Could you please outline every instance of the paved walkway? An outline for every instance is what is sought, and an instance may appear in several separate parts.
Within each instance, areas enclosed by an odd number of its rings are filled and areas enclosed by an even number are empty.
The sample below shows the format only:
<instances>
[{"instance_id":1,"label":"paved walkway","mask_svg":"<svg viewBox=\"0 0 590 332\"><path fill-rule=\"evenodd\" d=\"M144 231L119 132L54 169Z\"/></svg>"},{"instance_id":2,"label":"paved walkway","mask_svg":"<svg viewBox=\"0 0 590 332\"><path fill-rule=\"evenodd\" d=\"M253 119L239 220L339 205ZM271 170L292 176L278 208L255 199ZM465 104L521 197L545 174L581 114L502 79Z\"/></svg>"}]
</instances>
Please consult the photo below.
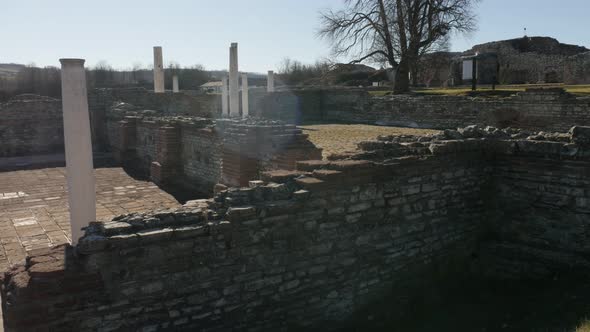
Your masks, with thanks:
<instances>
[{"instance_id":1,"label":"paved walkway","mask_svg":"<svg viewBox=\"0 0 590 332\"><path fill-rule=\"evenodd\" d=\"M5 172L0 172L0 272L6 270L9 266L23 262L28 250L71 242L65 168L46 168L45 169ZM100 168L95 170L97 199L97 220L108 220L117 215L133 212L142 212L162 208L168 208L180 205L173 197L150 182L133 179L120 168Z\"/></svg>"}]
</instances>

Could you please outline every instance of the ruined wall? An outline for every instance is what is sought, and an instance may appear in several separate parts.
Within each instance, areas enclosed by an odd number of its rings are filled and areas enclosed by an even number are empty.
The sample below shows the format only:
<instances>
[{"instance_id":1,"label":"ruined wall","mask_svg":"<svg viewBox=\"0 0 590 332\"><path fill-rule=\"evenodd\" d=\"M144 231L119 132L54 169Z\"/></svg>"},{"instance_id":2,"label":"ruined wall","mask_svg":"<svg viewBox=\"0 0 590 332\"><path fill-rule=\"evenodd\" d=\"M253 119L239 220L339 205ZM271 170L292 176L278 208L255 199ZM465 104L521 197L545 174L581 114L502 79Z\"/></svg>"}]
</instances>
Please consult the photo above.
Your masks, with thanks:
<instances>
[{"instance_id":1,"label":"ruined wall","mask_svg":"<svg viewBox=\"0 0 590 332\"><path fill-rule=\"evenodd\" d=\"M547 37L525 37L516 39L493 42L474 46L468 53L470 54L481 53L493 53L497 54L500 67L498 80L502 84L543 83L553 83L564 82L564 67L567 57L581 53L588 52L587 48L581 46L564 44L560 43L555 39ZM494 74L497 68L490 68Z\"/></svg>"},{"instance_id":2,"label":"ruined wall","mask_svg":"<svg viewBox=\"0 0 590 332\"><path fill-rule=\"evenodd\" d=\"M189 185L199 192L210 193L214 185L218 183L221 176L221 139L215 129L210 127L201 128L184 124L181 126L182 150L182 167L183 173L189 180Z\"/></svg>"},{"instance_id":3,"label":"ruined wall","mask_svg":"<svg viewBox=\"0 0 590 332\"><path fill-rule=\"evenodd\" d=\"M490 237L495 240L484 246L485 273L492 275L513 278L545 278L563 274L581 274L590 272L590 172L590 147L587 143L574 145L567 142L520 142L508 150L508 154L499 156L495 162L492 181L496 194L490 215Z\"/></svg>"},{"instance_id":4,"label":"ruined wall","mask_svg":"<svg viewBox=\"0 0 590 332\"><path fill-rule=\"evenodd\" d=\"M286 125L280 122L258 119L213 119L185 116L166 116L159 112L139 110L136 106L124 103L116 103L106 112L107 149L111 150L122 165L134 173L148 177L160 185L169 185L169 189L182 188L182 191L193 191L197 195L210 195L215 184L244 185L248 180L257 179L262 171L276 169L294 169L297 160L322 159L321 149L316 148L308 139L307 135L293 125ZM167 131L163 134L159 131L164 127L174 128L174 132ZM168 165L163 165L163 159L167 160Z\"/></svg>"},{"instance_id":5,"label":"ruined wall","mask_svg":"<svg viewBox=\"0 0 590 332\"><path fill-rule=\"evenodd\" d=\"M40 327L58 330L107 330L164 329L212 331L222 329L259 330L296 329L335 330L372 303L385 297L397 298L401 314L415 287L436 285L444 275L456 276L474 272L496 277L539 278L566 272L589 273L589 246L590 128L576 127L567 134L538 133L471 126L458 131L450 130L429 137L393 136L359 144L362 151L345 160L299 162L297 171L279 170L265 173L262 181L251 181L248 188L231 188L217 194L214 199L188 202L182 209L116 217L112 222L91 224L79 245L64 255L63 247L32 255L25 266L15 268L3 277L3 295L7 330L32 331Z\"/></svg>"},{"instance_id":6,"label":"ruined wall","mask_svg":"<svg viewBox=\"0 0 590 332\"><path fill-rule=\"evenodd\" d=\"M15 97L7 102L0 104L0 157L8 157L41 154L64 153L62 106L60 100L33 95L21 95Z\"/></svg>"},{"instance_id":7,"label":"ruined wall","mask_svg":"<svg viewBox=\"0 0 590 332\"><path fill-rule=\"evenodd\" d=\"M216 117L220 110L220 100L219 96L213 95L190 95L183 93L173 93L169 91L162 93L155 93L152 91L141 88L126 88L124 89L93 89L89 91L89 100L90 108L107 106L107 108L115 102L123 102L131 104L142 109L163 111L161 112L171 115L188 115L206 117Z\"/></svg>"},{"instance_id":8,"label":"ruined wall","mask_svg":"<svg viewBox=\"0 0 590 332\"><path fill-rule=\"evenodd\" d=\"M418 138L382 137L379 141L360 144L365 152L352 157L366 159L388 159L406 155L409 148L411 153L442 154L462 154L468 151L487 151L486 164L490 169L486 174L490 177L482 191L485 208L485 238L480 244L480 251L472 268L486 277L524 279L550 279L566 275L588 275L590 271L590 231L590 127L574 127L567 133L540 133L534 134L512 129L502 130L472 126L458 131L448 130L431 138L427 137Z\"/></svg>"},{"instance_id":9,"label":"ruined wall","mask_svg":"<svg viewBox=\"0 0 590 332\"><path fill-rule=\"evenodd\" d=\"M137 157L141 161L138 165L143 173L149 174L149 166L151 162L157 159L157 151L156 142L158 135L158 128L162 125L155 121L143 120L138 123L136 131L136 145L135 152Z\"/></svg>"},{"instance_id":10,"label":"ruined wall","mask_svg":"<svg viewBox=\"0 0 590 332\"><path fill-rule=\"evenodd\" d=\"M286 183L264 185L253 183L252 188L234 189L220 194L210 202L191 202L178 211L164 211L146 215L130 215L105 224L93 224L76 249L77 255L68 254L64 261L63 248L29 259L26 267L14 270L6 277L3 297L6 301L5 318L8 331L31 331L37 328L84 331L105 330L165 329L210 331L222 329L244 330L315 329L333 329L352 317L355 312L391 291L392 287L410 284L428 284L445 274L465 269L467 259L475 250L481 223L482 203L480 199L484 166L471 158L432 157L425 160L408 160L386 166L360 161L302 163L301 169L309 171L308 177L296 179L281 172L268 174L267 179ZM400 303L408 299L402 295Z\"/></svg>"},{"instance_id":11,"label":"ruined wall","mask_svg":"<svg viewBox=\"0 0 590 332\"><path fill-rule=\"evenodd\" d=\"M89 109L91 116L91 121L93 133L93 145L100 150L107 150L114 144L109 141L117 136L113 132L115 126L109 120L113 118L111 110L112 106L117 103L124 103L132 106L133 110L153 110L152 115L165 116L181 115L196 116L208 118L216 118L221 111L220 97L215 95L191 95L184 93L176 93L168 92L156 94L152 91L141 88L107 89L102 88L88 90Z\"/></svg>"},{"instance_id":12,"label":"ruined wall","mask_svg":"<svg viewBox=\"0 0 590 332\"><path fill-rule=\"evenodd\" d=\"M502 127L514 127L538 131L567 131L573 125L590 125L590 98L573 96L564 92L560 89L531 89L506 98L476 98L457 96L414 96L404 95L380 97L371 97L366 91L357 89L332 89L334 90L286 91L269 94L258 109L252 110L256 115L301 124L317 122L340 123L362 123L439 129L456 128L474 124Z\"/></svg>"},{"instance_id":13,"label":"ruined wall","mask_svg":"<svg viewBox=\"0 0 590 332\"><path fill-rule=\"evenodd\" d=\"M590 52L586 52L581 54L569 57L565 60L564 69L564 84L590 84Z\"/></svg>"}]
</instances>

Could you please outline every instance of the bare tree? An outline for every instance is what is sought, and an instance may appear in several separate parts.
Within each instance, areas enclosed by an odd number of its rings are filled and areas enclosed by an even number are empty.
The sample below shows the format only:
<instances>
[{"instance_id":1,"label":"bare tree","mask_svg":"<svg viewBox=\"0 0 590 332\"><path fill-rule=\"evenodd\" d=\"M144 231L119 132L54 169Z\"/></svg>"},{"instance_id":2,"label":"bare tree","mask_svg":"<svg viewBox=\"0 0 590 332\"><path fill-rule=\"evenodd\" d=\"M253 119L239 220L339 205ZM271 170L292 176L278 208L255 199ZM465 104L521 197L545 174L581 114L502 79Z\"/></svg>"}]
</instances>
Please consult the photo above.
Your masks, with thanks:
<instances>
[{"instance_id":1,"label":"bare tree","mask_svg":"<svg viewBox=\"0 0 590 332\"><path fill-rule=\"evenodd\" d=\"M92 86L99 87L109 87L113 85L115 81L115 71L111 65L105 60L100 60L94 67L90 76L93 78L94 85Z\"/></svg>"},{"instance_id":2,"label":"bare tree","mask_svg":"<svg viewBox=\"0 0 590 332\"><path fill-rule=\"evenodd\" d=\"M337 11L329 11L321 13L321 28L318 34L331 42L334 55L353 57L352 63L371 61L375 63L387 64L396 69L394 92L401 93L409 91L409 74L417 64L420 57L424 54L446 46L450 34L454 32L465 33L474 30L476 23L473 11L475 4L480 0L345 0L345 9Z\"/></svg>"},{"instance_id":3,"label":"bare tree","mask_svg":"<svg viewBox=\"0 0 590 332\"><path fill-rule=\"evenodd\" d=\"M279 67L278 74L281 81L288 85L294 85L305 84L310 81L321 80L326 73L330 70L331 65L328 61L322 60L318 60L313 64L305 64L297 60L286 57L280 62Z\"/></svg>"}]
</instances>

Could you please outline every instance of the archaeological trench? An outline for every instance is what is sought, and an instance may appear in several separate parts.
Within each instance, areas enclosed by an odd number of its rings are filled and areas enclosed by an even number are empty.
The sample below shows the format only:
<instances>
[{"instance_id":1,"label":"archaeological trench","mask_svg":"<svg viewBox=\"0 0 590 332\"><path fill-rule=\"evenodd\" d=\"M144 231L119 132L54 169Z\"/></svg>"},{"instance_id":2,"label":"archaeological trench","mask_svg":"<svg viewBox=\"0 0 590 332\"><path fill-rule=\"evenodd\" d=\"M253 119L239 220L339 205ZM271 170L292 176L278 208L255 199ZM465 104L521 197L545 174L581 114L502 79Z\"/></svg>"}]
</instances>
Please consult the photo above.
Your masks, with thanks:
<instances>
[{"instance_id":1,"label":"archaeological trench","mask_svg":"<svg viewBox=\"0 0 590 332\"><path fill-rule=\"evenodd\" d=\"M134 176L146 178L181 199L184 205L166 209L154 205L148 212L125 214L90 224L75 248L66 244L28 251L26 260L10 266L2 277L2 307L6 331L221 331L338 330L360 321L370 324L366 311L388 316L403 316L408 303L426 286L435 287L453 279L536 280L565 275L586 276L590 269L590 126L590 99L572 96L559 89L531 90L501 99L434 96L399 96L373 97L360 89L316 89L251 94L249 118L239 120L219 118L219 100L210 96L150 92L142 89L96 89L88 92L94 153L111 153L114 164ZM63 150L61 100L24 94L0 106L0 157L52 154ZM426 136L384 136L360 143L357 152L335 154L326 159L298 125L310 123L355 123L441 129L440 133Z\"/></svg>"}]
</instances>

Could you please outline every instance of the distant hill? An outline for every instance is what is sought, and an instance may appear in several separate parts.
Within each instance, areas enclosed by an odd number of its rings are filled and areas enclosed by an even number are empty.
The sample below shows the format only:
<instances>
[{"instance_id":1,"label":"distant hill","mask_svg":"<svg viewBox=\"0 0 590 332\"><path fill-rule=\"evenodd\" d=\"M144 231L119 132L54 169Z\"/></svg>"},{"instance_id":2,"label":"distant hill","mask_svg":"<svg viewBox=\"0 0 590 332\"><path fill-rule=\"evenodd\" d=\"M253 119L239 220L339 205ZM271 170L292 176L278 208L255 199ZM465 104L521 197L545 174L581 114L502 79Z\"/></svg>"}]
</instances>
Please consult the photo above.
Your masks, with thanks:
<instances>
[{"instance_id":1,"label":"distant hill","mask_svg":"<svg viewBox=\"0 0 590 332\"><path fill-rule=\"evenodd\" d=\"M7 64L4 64L0 63L0 78L10 78L15 77L20 70L26 67L25 66L25 65L11 63Z\"/></svg>"},{"instance_id":2,"label":"distant hill","mask_svg":"<svg viewBox=\"0 0 590 332\"><path fill-rule=\"evenodd\" d=\"M514 39L497 41L476 45L470 50L463 53L468 54L472 54L476 52L483 53L489 52L504 53L536 53L544 55L553 55L570 56L590 51L590 49L582 46L560 43L557 39L549 37L524 37Z\"/></svg>"}]
</instances>

